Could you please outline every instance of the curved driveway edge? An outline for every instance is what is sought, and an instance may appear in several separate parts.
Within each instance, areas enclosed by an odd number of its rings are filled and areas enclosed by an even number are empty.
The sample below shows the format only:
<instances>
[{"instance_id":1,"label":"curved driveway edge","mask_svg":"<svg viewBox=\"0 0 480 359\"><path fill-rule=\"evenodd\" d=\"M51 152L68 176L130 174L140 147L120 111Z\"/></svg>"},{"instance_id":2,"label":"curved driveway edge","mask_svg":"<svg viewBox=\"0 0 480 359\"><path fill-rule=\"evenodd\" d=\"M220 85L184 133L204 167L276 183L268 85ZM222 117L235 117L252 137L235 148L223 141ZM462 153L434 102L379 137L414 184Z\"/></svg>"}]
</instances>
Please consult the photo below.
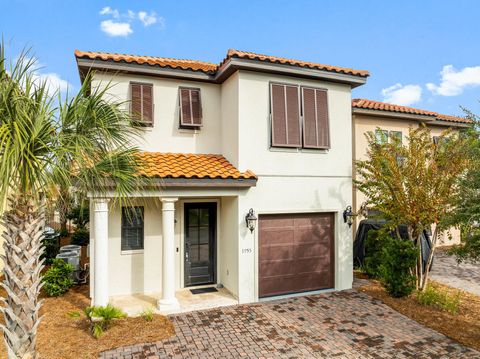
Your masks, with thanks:
<instances>
[{"instance_id":1,"label":"curved driveway edge","mask_svg":"<svg viewBox=\"0 0 480 359\"><path fill-rule=\"evenodd\" d=\"M161 342L124 347L102 353L101 358L107 359L114 358L242 358L371 358L480 358L479 352L461 345L439 333L420 324L404 316L378 301L363 293L350 290L319 295L301 297L187 313L169 316L175 325L176 335L170 339Z\"/></svg>"}]
</instances>

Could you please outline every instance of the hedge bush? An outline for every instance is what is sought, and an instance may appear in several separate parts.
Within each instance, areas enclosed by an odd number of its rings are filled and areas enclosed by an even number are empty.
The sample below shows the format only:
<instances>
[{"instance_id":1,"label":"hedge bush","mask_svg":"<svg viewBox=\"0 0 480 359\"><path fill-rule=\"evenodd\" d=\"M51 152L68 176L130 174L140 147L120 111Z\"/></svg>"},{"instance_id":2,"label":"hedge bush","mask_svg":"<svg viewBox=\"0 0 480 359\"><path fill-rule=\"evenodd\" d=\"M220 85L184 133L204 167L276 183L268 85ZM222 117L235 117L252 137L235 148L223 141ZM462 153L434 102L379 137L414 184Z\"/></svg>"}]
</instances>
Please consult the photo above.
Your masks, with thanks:
<instances>
[{"instance_id":1,"label":"hedge bush","mask_svg":"<svg viewBox=\"0 0 480 359\"><path fill-rule=\"evenodd\" d=\"M381 231L374 230L370 230L368 233L367 238L365 242L365 253L364 264L362 269L369 277L377 279L381 277L380 267L382 263L382 253L385 246L386 242L390 240L390 236L386 235Z\"/></svg>"},{"instance_id":2,"label":"hedge bush","mask_svg":"<svg viewBox=\"0 0 480 359\"><path fill-rule=\"evenodd\" d=\"M48 296L59 296L67 292L74 284L72 277L74 271L74 267L70 264L61 259L54 259L51 267L47 270L42 279L44 284L43 289Z\"/></svg>"},{"instance_id":3,"label":"hedge bush","mask_svg":"<svg viewBox=\"0 0 480 359\"><path fill-rule=\"evenodd\" d=\"M408 240L403 240L389 237L390 239L385 241L385 246L383 249L380 270L381 281L388 293L394 297L402 297L410 295L415 288L416 278L414 274L414 270L418 254L418 250L412 242Z\"/></svg>"},{"instance_id":4,"label":"hedge bush","mask_svg":"<svg viewBox=\"0 0 480 359\"><path fill-rule=\"evenodd\" d=\"M72 234L71 244L85 246L89 244L89 239L90 237L89 230L88 230L84 228L79 228Z\"/></svg>"}]
</instances>

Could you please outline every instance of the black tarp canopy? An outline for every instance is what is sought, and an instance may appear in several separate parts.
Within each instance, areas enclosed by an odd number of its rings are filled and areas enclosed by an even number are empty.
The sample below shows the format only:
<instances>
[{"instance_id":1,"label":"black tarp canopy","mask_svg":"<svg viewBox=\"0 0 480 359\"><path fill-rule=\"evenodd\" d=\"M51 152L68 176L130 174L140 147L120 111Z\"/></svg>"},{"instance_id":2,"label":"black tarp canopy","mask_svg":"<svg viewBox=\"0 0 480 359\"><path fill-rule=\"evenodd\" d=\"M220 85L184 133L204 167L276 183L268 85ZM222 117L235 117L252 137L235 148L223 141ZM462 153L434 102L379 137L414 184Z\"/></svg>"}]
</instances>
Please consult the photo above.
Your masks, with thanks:
<instances>
[{"instance_id":1,"label":"black tarp canopy","mask_svg":"<svg viewBox=\"0 0 480 359\"><path fill-rule=\"evenodd\" d=\"M357 230L353 245L353 253L354 267L358 268L363 266L365 257L365 244L369 231L373 230L376 231L381 229L386 224L386 220L382 219L366 219L361 221ZM431 249L430 233L424 229L422 236L422 254L423 268L425 268ZM399 232L402 239L407 240L408 238L407 229L407 225L399 225Z\"/></svg>"}]
</instances>

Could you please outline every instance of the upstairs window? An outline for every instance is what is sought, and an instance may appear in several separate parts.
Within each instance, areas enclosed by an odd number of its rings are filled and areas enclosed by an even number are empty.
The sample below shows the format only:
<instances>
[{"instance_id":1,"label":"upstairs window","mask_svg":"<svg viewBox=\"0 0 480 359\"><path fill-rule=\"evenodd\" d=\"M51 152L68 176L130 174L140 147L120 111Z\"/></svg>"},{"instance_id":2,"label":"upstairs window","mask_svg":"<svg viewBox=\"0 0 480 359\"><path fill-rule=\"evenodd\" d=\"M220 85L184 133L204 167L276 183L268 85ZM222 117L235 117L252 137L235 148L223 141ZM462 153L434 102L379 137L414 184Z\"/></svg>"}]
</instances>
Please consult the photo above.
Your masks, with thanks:
<instances>
[{"instance_id":1,"label":"upstairs window","mask_svg":"<svg viewBox=\"0 0 480 359\"><path fill-rule=\"evenodd\" d=\"M131 114L134 121L137 125L150 127L153 126L153 85L151 84L131 82L130 84L131 104Z\"/></svg>"},{"instance_id":2,"label":"upstairs window","mask_svg":"<svg viewBox=\"0 0 480 359\"><path fill-rule=\"evenodd\" d=\"M300 119L300 110L299 87L295 85L275 84L271 84L271 114L272 132L271 134L272 146L285 147L295 147L297 148L302 146L301 140Z\"/></svg>"},{"instance_id":3,"label":"upstairs window","mask_svg":"<svg viewBox=\"0 0 480 359\"><path fill-rule=\"evenodd\" d=\"M303 126L303 148L326 149L330 149L329 123L327 99L327 90L307 87L302 87L302 104Z\"/></svg>"},{"instance_id":4,"label":"upstairs window","mask_svg":"<svg viewBox=\"0 0 480 359\"><path fill-rule=\"evenodd\" d=\"M202 117L201 94L199 88L187 88L181 87L179 89L180 111L180 128L190 128L194 129L202 127Z\"/></svg>"},{"instance_id":5,"label":"upstairs window","mask_svg":"<svg viewBox=\"0 0 480 359\"><path fill-rule=\"evenodd\" d=\"M388 131L379 129L375 130L375 139L377 144L384 144L388 143L388 137L389 135Z\"/></svg>"},{"instance_id":6,"label":"upstairs window","mask_svg":"<svg viewBox=\"0 0 480 359\"><path fill-rule=\"evenodd\" d=\"M400 144L402 143L402 132L400 131L390 131L389 133L390 139L397 139Z\"/></svg>"},{"instance_id":7,"label":"upstairs window","mask_svg":"<svg viewBox=\"0 0 480 359\"><path fill-rule=\"evenodd\" d=\"M121 230L121 251L138 250L142 250L144 247L144 207L138 206L133 207L122 207Z\"/></svg>"}]
</instances>

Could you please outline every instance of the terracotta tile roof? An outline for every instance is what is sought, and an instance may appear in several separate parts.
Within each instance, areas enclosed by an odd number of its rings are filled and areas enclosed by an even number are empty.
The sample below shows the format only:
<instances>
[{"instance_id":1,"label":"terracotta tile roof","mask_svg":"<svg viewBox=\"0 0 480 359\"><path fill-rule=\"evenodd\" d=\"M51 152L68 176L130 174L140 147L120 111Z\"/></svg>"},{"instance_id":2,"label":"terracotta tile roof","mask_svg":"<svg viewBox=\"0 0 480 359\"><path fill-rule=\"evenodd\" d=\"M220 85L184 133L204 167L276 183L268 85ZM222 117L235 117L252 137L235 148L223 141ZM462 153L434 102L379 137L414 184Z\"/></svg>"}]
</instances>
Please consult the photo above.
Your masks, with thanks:
<instances>
[{"instance_id":1,"label":"terracotta tile roof","mask_svg":"<svg viewBox=\"0 0 480 359\"><path fill-rule=\"evenodd\" d=\"M141 163L140 168L140 176L152 178L187 178L234 179L257 179L256 175L252 171L241 172L236 168L226 159L222 155L212 154L195 154L173 153L145 152L139 154Z\"/></svg>"},{"instance_id":2,"label":"terracotta tile roof","mask_svg":"<svg viewBox=\"0 0 480 359\"><path fill-rule=\"evenodd\" d=\"M154 66L166 67L197 71L213 74L230 58L241 58L255 60L263 62L275 63L334 72L347 74L357 76L365 77L369 76L369 71L358 70L315 63L258 54L231 49L229 49L225 58L219 65L207 62L194 60L187 60L158 57L143 56L101 52L96 52L75 50L75 56L78 58L87 58L92 60L96 59L106 61L122 62L142 64L148 64Z\"/></svg>"},{"instance_id":3,"label":"terracotta tile roof","mask_svg":"<svg viewBox=\"0 0 480 359\"><path fill-rule=\"evenodd\" d=\"M156 65L161 67L180 68L184 70L202 71L207 73L216 71L218 66L212 63L205 62L201 61L191 60L177 59L158 57L142 56L123 54L96 52L75 50L75 56L78 58L82 58L97 59L106 61L111 60L115 62L122 62L142 64Z\"/></svg>"},{"instance_id":4,"label":"terracotta tile roof","mask_svg":"<svg viewBox=\"0 0 480 359\"><path fill-rule=\"evenodd\" d=\"M402 113L408 114L430 116L435 118L435 120L460 123L472 123L469 119L460 117L440 114L436 112L392 104L376 101L365 99L352 99L352 107L362 109L378 110L383 111Z\"/></svg>"},{"instance_id":5,"label":"terracotta tile roof","mask_svg":"<svg viewBox=\"0 0 480 359\"><path fill-rule=\"evenodd\" d=\"M380 110L384 111L405 113L419 115L436 116L435 112L418 109L409 107L386 103L371 100L363 99L352 99L352 106L356 108L370 109L375 110Z\"/></svg>"},{"instance_id":6,"label":"terracotta tile roof","mask_svg":"<svg viewBox=\"0 0 480 359\"><path fill-rule=\"evenodd\" d=\"M358 76L365 77L369 76L369 72L364 70L355 70L350 68L346 68L322 64L291 59L288 59L280 57L271 56L249 52L241 51L233 49L229 49L226 57L222 63L226 61L231 58L237 57L238 58L245 58L265 62L285 64L295 66L315 69L328 71L347 74Z\"/></svg>"}]
</instances>

